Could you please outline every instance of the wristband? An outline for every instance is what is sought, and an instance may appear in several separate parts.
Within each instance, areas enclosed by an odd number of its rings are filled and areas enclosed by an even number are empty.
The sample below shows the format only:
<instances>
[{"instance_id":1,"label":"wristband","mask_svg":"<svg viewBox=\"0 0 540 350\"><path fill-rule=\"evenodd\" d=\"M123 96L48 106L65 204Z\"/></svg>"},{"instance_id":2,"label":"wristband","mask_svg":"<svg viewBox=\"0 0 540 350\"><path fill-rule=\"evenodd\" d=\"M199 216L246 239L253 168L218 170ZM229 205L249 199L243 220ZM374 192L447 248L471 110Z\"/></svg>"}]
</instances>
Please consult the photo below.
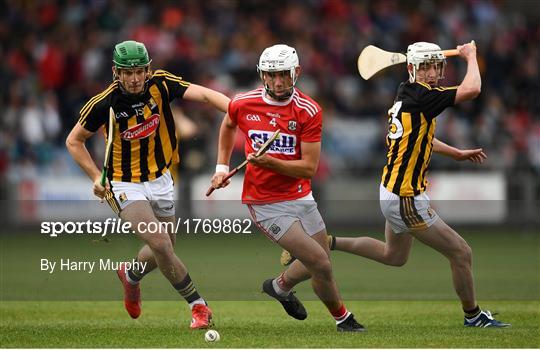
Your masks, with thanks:
<instances>
[{"instance_id":1,"label":"wristband","mask_svg":"<svg viewBox=\"0 0 540 350\"><path fill-rule=\"evenodd\" d=\"M224 164L217 164L216 167L215 171L216 173L220 172L229 173L229 166Z\"/></svg>"}]
</instances>

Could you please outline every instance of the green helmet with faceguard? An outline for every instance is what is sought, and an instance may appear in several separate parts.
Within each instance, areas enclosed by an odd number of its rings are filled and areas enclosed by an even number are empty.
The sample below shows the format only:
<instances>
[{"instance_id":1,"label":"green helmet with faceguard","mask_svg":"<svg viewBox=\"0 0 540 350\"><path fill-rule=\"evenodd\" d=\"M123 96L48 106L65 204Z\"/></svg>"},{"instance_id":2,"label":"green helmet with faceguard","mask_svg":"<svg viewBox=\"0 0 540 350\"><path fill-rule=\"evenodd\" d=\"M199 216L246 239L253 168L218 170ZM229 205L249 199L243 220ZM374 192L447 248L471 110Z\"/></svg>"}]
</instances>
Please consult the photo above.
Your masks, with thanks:
<instances>
[{"instance_id":1,"label":"green helmet with faceguard","mask_svg":"<svg viewBox=\"0 0 540 350\"><path fill-rule=\"evenodd\" d=\"M115 46L113 56L113 61L116 68L126 68L145 67L150 65L151 61L149 57L148 52L144 44L136 41L129 40L120 43Z\"/></svg>"}]
</instances>

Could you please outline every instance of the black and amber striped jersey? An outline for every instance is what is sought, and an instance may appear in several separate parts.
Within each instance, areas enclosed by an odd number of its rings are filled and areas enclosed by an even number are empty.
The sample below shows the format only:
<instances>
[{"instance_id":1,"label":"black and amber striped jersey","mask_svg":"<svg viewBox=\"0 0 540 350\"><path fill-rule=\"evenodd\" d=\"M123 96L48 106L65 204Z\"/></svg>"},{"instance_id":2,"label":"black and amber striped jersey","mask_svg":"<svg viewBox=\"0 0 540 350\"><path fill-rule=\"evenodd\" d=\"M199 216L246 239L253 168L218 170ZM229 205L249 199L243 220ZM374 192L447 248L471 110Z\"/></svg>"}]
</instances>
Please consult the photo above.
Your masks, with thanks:
<instances>
[{"instance_id":1,"label":"black and amber striped jersey","mask_svg":"<svg viewBox=\"0 0 540 350\"><path fill-rule=\"evenodd\" d=\"M428 84L404 82L399 86L397 96L393 105L388 112L389 129L386 141L388 146L387 161L382 173L382 185L388 190L400 196L415 196L425 191L427 185L426 174L432 152L433 141L436 124L436 118L445 108L454 105L457 87L432 87Z\"/></svg>"},{"instance_id":2,"label":"black and amber striped jersey","mask_svg":"<svg viewBox=\"0 0 540 350\"><path fill-rule=\"evenodd\" d=\"M79 123L87 130L94 132L104 125L104 134L106 139L109 126L109 108L112 107L115 113L113 144L109 164L109 180L128 182L143 182L156 179L166 172L170 165L179 162L174 119L169 103L176 98L182 98L189 84L180 78L163 70L156 70L148 81L144 93L137 95L127 94L121 87L119 81L115 81L105 90L88 101L80 111Z\"/></svg>"}]
</instances>

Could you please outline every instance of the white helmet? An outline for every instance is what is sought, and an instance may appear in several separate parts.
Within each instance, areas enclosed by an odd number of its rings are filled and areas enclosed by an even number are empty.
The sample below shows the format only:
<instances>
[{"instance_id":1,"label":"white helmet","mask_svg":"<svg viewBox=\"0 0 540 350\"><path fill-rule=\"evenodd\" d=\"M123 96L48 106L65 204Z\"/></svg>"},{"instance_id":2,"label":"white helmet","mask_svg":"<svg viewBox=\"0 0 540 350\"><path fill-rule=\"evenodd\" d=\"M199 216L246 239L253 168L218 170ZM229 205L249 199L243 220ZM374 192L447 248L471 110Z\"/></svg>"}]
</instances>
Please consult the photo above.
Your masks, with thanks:
<instances>
[{"instance_id":1,"label":"white helmet","mask_svg":"<svg viewBox=\"0 0 540 350\"><path fill-rule=\"evenodd\" d=\"M260 77L264 84L263 72L275 72L288 71L292 80L291 92L292 94L292 89L295 85L298 77L296 74L296 69L299 65L299 59L296 50L292 47L283 44L279 44L266 48L261 54L257 68ZM266 91L273 97L273 91L265 84ZM285 97L291 96L289 95Z\"/></svg>"},{"instance_id":2,"label":"white helmet","mask_svg":"<svg viewBox=\"0 0 540 350\"><path fill-rule=\"evenodd\" d=\"M438 80L444 78L444 68L446 64L446 60L444 55L440 47L434 43L422 42L416 42L416 43L409 45L407 51L407 64L413 64L413 70L409 72L409 80L411 83L415 82L416 76L416 72L420 67L420 63L436 64L440 63Z\"/></svg>"}]
</instances>

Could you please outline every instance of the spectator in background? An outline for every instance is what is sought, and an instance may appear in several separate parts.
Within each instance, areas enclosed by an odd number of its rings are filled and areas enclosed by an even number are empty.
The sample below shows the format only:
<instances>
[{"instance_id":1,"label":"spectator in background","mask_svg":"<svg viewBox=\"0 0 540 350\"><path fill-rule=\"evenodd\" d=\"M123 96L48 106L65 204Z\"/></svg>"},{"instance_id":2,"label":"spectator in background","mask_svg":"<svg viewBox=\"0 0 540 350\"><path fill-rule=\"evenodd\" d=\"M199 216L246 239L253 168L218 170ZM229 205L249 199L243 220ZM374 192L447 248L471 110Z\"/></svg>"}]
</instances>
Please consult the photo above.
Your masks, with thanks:
<instances>
[{"instance_id":1,"label":"spectator in background","mask_svg":"<svg viewBox=\"0 0 540 350\"><path fill-rule=\"evenodd\" d=\"M102 85L110 79L110 73L102 63L108 60L109 47L120 37L141 36L156 50L155 61L166 69L187 72L186 80L206 75L212 81L226 84L226 90L238 90L252 87L255 82L248 63L257 60L253 55L273 42L284 41L291 42L304 53L304 71L309 79L303 80L303 88L320 102L334 119L377 120L393 98L391 90L404 77L398 69L390 70L374 81L362 82L358 77L355 63L358 54L366 44L375 44L392 51L402 51L406 39L435 40L445 47L455 46L455 40L476 39L479 50L479 64L484 80L483 97L474 102L472 109L457 109L455 116L466 133L472 134L481 127L482 140L476 139L492 156L488 167L510 173L535 171L533 166L535 153L528 143L515 139L521 137L528 138L540 113L540 101L533 92L539 91L540 32L534 18L529 16L528 4L485 0L463 2L428 1L417 7L396 0L368 1L323 0L315 2L304 0L287 5L287 11L271 2L259 1L190 2L177 4L139 3L128 7L125 3L112 1L26 2L10 1L0 20L0 53L6 60L0 68L0 81L3 86L16 85L20 96L39 98L46 90L56 95L62 130L61 140L66 136L75 114L87 99L99 92ZM356 162L344 157L333 165L334 171L358 174L377 170L374 162ZM0 101L20 116L25 106L11 96L10 89L0 89ZM500 121L477 124L478 116L494 113L494 108L499 108ZM203 113L198 106L186 105L184 113L196 119ZM211 142L204 142L215 136L209 131L198 136L201 143L209 145L206 154L212 154ZM7 147L15 149L23 137L21 128L9 141ZM447 80L454 83L464 67L458 65L456 70L447 70ZM20 152L9 152L9 165L22 161ZM529 114L528 119L511 118L508 123L502 120L524 111ZM501 133L506 156L496 161L501 145ZM515 132L513 122L520 122L523 132ZM454 136L449 135L447 142L458 145ZM452 162L444 162L441 167L457 167ZM366 158L375 157L376 145ZM46 167L52 163L45 162L33 166ZM60 150L61 144L51 143Z\"/></svg>"}]
</instances>

